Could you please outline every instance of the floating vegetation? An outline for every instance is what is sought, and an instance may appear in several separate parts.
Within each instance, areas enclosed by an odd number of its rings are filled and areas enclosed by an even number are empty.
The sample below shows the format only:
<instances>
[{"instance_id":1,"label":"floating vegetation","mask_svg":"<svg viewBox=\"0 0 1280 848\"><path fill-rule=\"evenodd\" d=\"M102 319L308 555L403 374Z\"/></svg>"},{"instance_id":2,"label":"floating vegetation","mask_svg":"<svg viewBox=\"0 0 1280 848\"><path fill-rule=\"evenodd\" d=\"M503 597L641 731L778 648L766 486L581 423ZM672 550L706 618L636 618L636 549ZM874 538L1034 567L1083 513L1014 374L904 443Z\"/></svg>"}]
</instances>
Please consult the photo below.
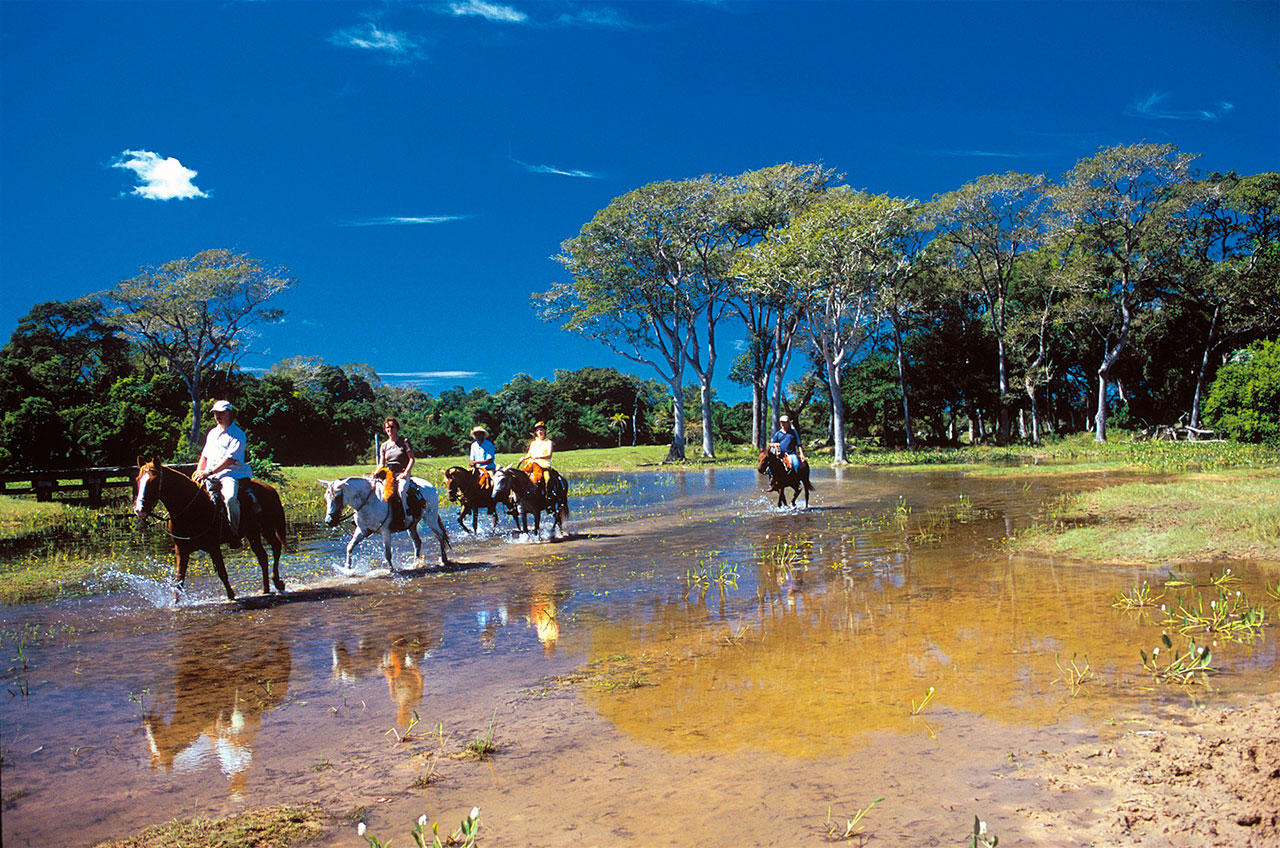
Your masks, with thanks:
<instances>
[{"instance_id":1,"label":"floating vegetation","mask_svg":"<svg viewBox=\"0 0 1280 848\"><path fill-rule=\"evenodd\" d=\"M1129 610L1140 608L1153 607L1155 603L1164 597L1164 591L1157 595L1152 594L1153 590L1148 582L1144 580L1140 585L1135 585L1131 591L1119 593L1112 604L1114 608Z\"/></svg>"},{"instance_id":2,"label":"floating vegetation","mask_svg":"<svg viewBox=\"0 0 1280 848\"><path fill-rule=\"evenodd\" d=\"M916 716L920 715L934 697L936 690L934 686L930 686L927 690L923 698L919 701L912 699L911 715Z\"/></svg>"},{"instance_id":3,"label":"floating vegetation","mask_svg":"<svg viewBox=\"0 0 1280 848\"><path fill-rule=\"evenodd\" d=\"M1083 659L1083 664L1077 659L1077 655L1073 654L1070 662L1064 665L1060 659L1059 655L1055 652L1055 663L1059 672L1059 677L1051 682L1051 685L1064 684L1067 688L1072 698L1076 697L1083 685L1095 679L1096 675L1092 671L1087 654Z\"/></svg>"},{"instance_id":4,"label":"floating vegetation","mask_svg":"<svg viewBox=\"0 0 1280 848\"><path fill-rule=\"evenodd\" d=\"M1240 578L1233 573L1232 569L1228 567L1219 575L1215 576L1210 571L1210 581L1211 585L1224 588L1240 582Z\"/></svg>"},{"instance_id":5,"label":"floating vegetation","mask_svg":"<svg viewBox=\"0 0 1280 848\"><path fill-rule=\"evenodd\" d=\"M738 589L738 571L736 563L712 562L700 561L698 565L691 569L686 570L682 580L686 595L692 592L697 592L699 596L704 596L713 585L722 592L727 589Z\"/></svg>"},{"instance_id":6,"label":"floating vegetation","mask_svg":"<svg viewBox=\"0 0 1280 848\"><path fill-rule=\"evenodd\" d=\"M1195 607L1188 607L1180 602L1176 612L1170 616L1170 620L1178 624L1180 633L1206 632L1220 635L1231 640L1243 642L1258 637L1265 623L1265 609L1262 605L1252 606L1240 590L1231 595L1219 589L1217 598L1211 601L1206 609L1202 595L1197 594Z\"/></svg>"},{"instance_id":7,"label":"floating vegetation","mask_svg":"<svg viewBox=\"0 0 1280 848\"><path fill-rule=\"evenodd\" d=\"M1143 665L1156 681L1184 684L1207 683L1207 675L1217 671L1212 665L1213 657L1212 650L1207 646L1197 646L1194 638L1190 639L1187 647L1180 653L1174 650L1172 641L1167 633L1160 636L1166 651L1166 660L1162 666L1160 660L1160 647L1154 648L1149 658L1145 651L1140 651Z\"/></svg>"},{"instance_id":8,"label":"floating vegetation","mask_svg":"<svg viewBox=\"0 0 1280 848\"><path fill-rule=\"evenodd\" d=\"M875 799L865 807L857 811L851 819L846 819L842 830L838 823L832 820L830 804L828 804L826 824L829 838L833 841L843 841L859 837L865 826L862 821L869 811L876 805L884 801L884 796Z\"/></svg>"}]
</instances>

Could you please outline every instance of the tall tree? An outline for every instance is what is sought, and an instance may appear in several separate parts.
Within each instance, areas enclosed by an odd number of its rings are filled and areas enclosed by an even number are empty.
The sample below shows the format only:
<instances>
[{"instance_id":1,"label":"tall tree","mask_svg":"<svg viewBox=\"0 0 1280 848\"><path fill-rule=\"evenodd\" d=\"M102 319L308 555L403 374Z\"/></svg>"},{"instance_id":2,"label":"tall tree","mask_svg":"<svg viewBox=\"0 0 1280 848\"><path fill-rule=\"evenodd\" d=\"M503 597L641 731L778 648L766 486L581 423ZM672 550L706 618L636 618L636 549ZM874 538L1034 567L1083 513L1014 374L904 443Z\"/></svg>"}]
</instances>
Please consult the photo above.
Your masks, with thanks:
<instances>
[{"instance_id":1,"label":"tall tree","mask_svg":"<svg viewBox=\"0 0 1280 848\"><path fill-rule=\"evenodd\" d=\"M690 277L699 272L688 247L688 231L673 214L686 190L674 183L651 183L613 200L584 225L579 235L563 242L557 259L571 276L570 282L553 284L551 290L533 295L534 307L542 319L597 341L631 361L649 366L670 387L674 406L669 462L685 459L684 371L688 360L699 345L697 293Z\"/></svg>"},{"instance_id":2,"label":"tall tree","mask_svg":"<svg viewBox=\"0 0 1280 848\"><path fill-rule=\"evenodd\" d=\"M1213 175L1184 185L1185 212L1176 219L1181 228L1182 261L1173 277L1175 295L1185 299L1205 316L1204 338L1190 405L1189 425L1193 432L1200 427L1201 404L1216 354L1278 332L1280 324L1280 173L1271 172L1242 177L1234 173Z\"/></svg>"},{"instance_id":3,"label":"tall tree","mask_svg":"<svg viewBox=\"0 0 1280 848\"><path fill-rule=\"evenodd\" d=\"M280 320L283 311L266 305L275 296L295 286L295 280L284 267L268 268L256 259L224 249L213 249L143 270L137 277L122 281L105 295L106 301L115 305L114 319L121 332L135 343L155 366L180 376L187 388L191 403L192 423L187 439L194 450L201 438L205 377L220 364L234 365L245 352L256 325Z\"/></svg>"},{"instance_id":4,"label":"tall tree","mask_svg":"<svg viewBox=\"0 0 1280 848\"><path fill-rule=\"evenodd\" d=\"M955 272L954 279L983 298L997 350L997 378L999 394L997 440L1003 444L1010 439L1010 386L1006 338L1010 315L1010 289L1020 255L1037 246L1042 230L1042 216L1045 205L1045 176L1011 173L983 176L955 191L936 197L929 206L938 228L937 239L950 248L949 257Z\"/></svg>"},{"instance_id":5,"label":"tall tree","mask_svg":"<svg viewBox=\"0 0 1280 848\"><path fill-rule=\"evenodd\" d=\"M731 182L729 221L744 236L731 273L734 286L730 303L746 326L747 347L739 364L734 364L743 382L752 389L752 445L762 448L768 435L767 429L776 423L782 378L790 361L793 340L799 324L799 313L787 303L786 290L778 281L760 277L761 266L753 263L753 247L772 231L787 225L794 215L812 203L838 175L832 170L816 164L799 165L787 163L738 175ZM765 406L770 381L774 384L773 403L766 423Z\"/></svg>"},{"instance_id":6,"label":"tall tree","mask_svg":"<svg viewBox=\"0 0 1280 848\"><path fill-rule=\"evenodd\" d=\"M1105 441L1109 384L1117 361L1128 345L1135 311L1175 254L1174 224L1176 187L1188 179L1190 165L1196 155L1181 153L1172 145L1141 144L1125 147L1104 148L1095 156L1080 160L1050 192L1058 230L1073 236L1072 245L1086 257L1086 276L1101 319L1093 323L1104 348L1097 369L1097 405L1094 420L1095 441Z\"/></svg>"},{"instance_id":7,"label":"tall tree","mask_svg":"<svg viewBox=\"0 0 1280 848\"><path fill-rule=\"evenodd\" d=\"M877 291L883 283L890 261L888 244L903 216L905 203L885 196L873 196L841 187L830 191L794 219L786 229L779 231L760 249L765 260L786 268L785 277L790 280L805 316L802 328L821 362L831 404L831 429L836 463L846 462L846 438L841 386L845 369L851 360L875 334Z\"/></svg>"}]
</instances>

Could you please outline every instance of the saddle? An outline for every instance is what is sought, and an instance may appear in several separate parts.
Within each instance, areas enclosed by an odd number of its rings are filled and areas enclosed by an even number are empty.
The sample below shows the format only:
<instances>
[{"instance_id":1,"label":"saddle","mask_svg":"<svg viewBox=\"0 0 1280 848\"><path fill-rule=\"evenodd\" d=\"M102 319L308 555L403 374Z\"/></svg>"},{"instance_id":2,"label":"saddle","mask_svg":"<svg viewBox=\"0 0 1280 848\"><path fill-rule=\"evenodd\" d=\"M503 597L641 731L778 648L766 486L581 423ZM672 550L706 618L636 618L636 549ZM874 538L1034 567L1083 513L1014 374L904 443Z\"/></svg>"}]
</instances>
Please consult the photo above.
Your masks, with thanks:
<instances>
[{"instance_id":1,"label":"saddle","mask_svg":"<svg viewBox=\"0 0 1280 848\"><path fill-rule=\"evenodd\" d=\"M387 467L380 467L371 476L376 480L381 480L383 485L378 497L388 504L390 512L388 520L391 532L400 532L409 529L411 518L420 518L424 504L419 488L411 483L407 487L403 501L399 495L395 474Z\"/></svg>"},{"instance_id":2,"label":"saddle","mask_svg":"<svg viewBox=\"0 0 1280 848\"><path fill-rule=\"evenodd\" d=\"M244 534L246 518L250 516L258 517L261 511L256 497L248 480L244 481L236 495L240 505L240 535L233 535L229 524L226 507L219 482L213 478L204 478L202 484L215 509L223 542L233 547L239 547L241 538Z\"/></svg>"},{"instance_id":3,"label":"saddle","mask_svg":"<svg viewBox=\"0 0 1280 848\"><path fill-rule=\"evenodd\" d=\"M543 482L546 471L540 464L531 460L527 460L519 466L521 470L526 472L530 477L533 483L543 489Z\"/></svg>"}]
</instances>

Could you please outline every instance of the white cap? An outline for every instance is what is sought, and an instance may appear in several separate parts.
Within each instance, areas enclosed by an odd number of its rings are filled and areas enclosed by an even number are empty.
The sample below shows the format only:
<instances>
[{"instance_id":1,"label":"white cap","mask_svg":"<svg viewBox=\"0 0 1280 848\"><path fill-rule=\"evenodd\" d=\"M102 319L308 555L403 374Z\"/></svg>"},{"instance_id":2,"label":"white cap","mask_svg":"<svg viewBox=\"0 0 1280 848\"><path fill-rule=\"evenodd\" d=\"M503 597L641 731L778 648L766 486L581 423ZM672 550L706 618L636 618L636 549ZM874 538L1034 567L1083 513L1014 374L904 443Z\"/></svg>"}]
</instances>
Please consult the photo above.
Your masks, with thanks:
<instances>
[{"instance_id":1,"label":"white cap","mask_svg":"<svg viewBox=\"0 0 1280 848\"><path fill-rule=\"evenodd\" d=\"M789 422L790 421L789 417L785 414L779 416L779 422Z\"/></svg>"},{"instance_id":2,"label":"white cap","mask_svg":"<svg viewBox=\"0 0 1280 848\"><path fill-rule=\"evenodd\" d=\"M234 412L234 407L228 400L218 400L213 403L211 407L211 411L216 412L221 411Z\"/></svg>"}]
</instances>

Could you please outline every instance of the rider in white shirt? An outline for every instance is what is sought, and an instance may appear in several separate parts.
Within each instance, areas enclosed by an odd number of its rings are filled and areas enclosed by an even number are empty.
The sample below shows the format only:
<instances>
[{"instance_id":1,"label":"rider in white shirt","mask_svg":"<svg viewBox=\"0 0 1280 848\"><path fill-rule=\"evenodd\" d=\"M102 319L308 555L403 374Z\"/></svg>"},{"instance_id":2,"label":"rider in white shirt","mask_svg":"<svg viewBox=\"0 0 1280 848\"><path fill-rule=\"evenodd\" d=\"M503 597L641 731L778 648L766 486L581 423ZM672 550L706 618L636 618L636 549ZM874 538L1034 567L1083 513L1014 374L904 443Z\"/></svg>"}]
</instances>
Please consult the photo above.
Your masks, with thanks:
<instances>
[{"instance_id":1,"label":"rider in white shirt","mask_svg":"<svg viewBox=\"0 0 1280 848\"><path fill-rule=\"evenodd\" d=\"M209 432L195 472L191 478L198 482L208 479L217 480L226 507L231 535L235 541L228 543L234 547L239 546L240 506L238 496L241 481L252 477L252 470L245 460L246 436L242 429L234 423L234 407L227 400L218 400L210 408L217 424Z\"/></svg>"}]
</instances>

